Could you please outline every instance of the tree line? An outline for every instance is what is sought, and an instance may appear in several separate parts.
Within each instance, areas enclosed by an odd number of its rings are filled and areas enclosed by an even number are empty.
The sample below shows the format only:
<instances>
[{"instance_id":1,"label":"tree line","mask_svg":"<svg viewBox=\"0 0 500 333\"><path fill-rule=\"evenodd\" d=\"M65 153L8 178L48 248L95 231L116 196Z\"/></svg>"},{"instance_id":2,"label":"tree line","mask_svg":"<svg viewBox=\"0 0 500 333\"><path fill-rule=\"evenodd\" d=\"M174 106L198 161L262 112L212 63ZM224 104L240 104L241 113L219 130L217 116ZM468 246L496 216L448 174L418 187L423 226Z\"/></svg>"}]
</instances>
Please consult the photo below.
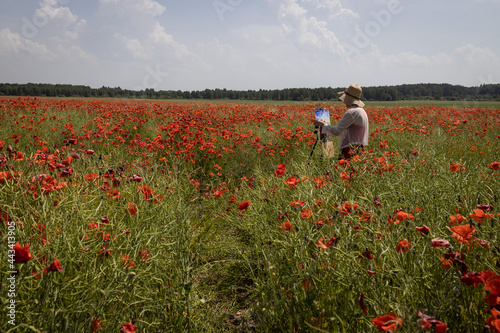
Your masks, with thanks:
<instances>
[{"instance_id":1,"label":"tree line","mask_svg":"<svg viewBox=\"0 0 500 333\"><path fill-rule=\"evenodd\" d=\"M342 91L346 87L338 88L327 87L315 88L291 88L268 90L244 90L210 89L190 91L172 90L156 90L149 88L142 90L131 90L118 87L110 87L92 88L88 86L64 84L30 83L23 84L11 83L0 83L0 95L7 96L71 97L110 98L164 99L197 99L216 100L220 99L235 100L264 100L287 101L334 101L338 100L337 92ZM406 84L390 86L375 86L363 87L363 99L367 101L429 100L500 100L500 84L485 84L473 87L467 87L459 85L423 83L421 84Z\"/></svg>"}]
</instances>

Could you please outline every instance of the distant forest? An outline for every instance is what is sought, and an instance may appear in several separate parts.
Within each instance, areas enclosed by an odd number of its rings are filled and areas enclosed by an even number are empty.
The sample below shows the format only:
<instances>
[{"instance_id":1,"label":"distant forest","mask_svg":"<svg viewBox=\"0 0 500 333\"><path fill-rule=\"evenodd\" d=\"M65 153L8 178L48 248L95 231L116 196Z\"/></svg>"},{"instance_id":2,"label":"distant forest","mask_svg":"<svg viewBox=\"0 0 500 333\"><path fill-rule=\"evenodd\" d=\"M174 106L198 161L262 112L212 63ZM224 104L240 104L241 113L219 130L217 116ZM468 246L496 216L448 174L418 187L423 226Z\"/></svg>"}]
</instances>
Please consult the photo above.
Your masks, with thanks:
<instances>
[{"instance_id":1,"label":"distant forest","mask_svg":"<svg viewBox=\"0 0 500 333\"><path fill-rule=\"evenodd\" d=\"M268 90L249 90L207 89L201 91L161 90L157 91L151 88L140 90L130 90L117 87L109 87L93 88L81 85L32 83L22 84L0 83L0 96L25 96L58 97L123 98L152 99L198 99L215 100L219 99L234 100L265 100L288 101L337 101L337 92L344 90L346 87L338 88L327 87L321 88L291 88ZM383 86L363 87L363 99L367 101L427 100L500 100L500 84L485 84L474 87L467 87L458 85L424 83L420 84L407 84L391 86Z\"/></svg>"}]
</instances>

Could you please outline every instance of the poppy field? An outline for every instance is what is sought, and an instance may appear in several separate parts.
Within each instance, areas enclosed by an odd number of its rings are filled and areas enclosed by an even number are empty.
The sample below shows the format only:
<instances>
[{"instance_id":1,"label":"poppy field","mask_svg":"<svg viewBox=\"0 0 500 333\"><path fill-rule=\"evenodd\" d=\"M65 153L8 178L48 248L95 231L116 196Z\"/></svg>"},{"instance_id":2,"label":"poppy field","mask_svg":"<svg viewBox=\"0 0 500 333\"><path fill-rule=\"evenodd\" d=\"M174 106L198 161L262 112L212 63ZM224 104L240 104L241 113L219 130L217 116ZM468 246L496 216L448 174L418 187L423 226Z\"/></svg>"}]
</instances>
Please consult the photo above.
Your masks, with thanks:
<instances>
[{"instance_id":1,"label":"poppy field","mask_svg":"<svg viewBox=\"0 0 500 333\"><path fill-rule=\"evenodd\" d=\"M344 105L311 103L294 105L123 100L16 98L0 98L0 216L2 245L1 332L468 332L500 332L500 109L433 106L365 107L370 121L370 142L365 151L349 160L324 158L319 144L313 151L316 136L312 124L315 108L329 109L333 124L339 121L345 110Z\"/></svg>"}]
</instances>

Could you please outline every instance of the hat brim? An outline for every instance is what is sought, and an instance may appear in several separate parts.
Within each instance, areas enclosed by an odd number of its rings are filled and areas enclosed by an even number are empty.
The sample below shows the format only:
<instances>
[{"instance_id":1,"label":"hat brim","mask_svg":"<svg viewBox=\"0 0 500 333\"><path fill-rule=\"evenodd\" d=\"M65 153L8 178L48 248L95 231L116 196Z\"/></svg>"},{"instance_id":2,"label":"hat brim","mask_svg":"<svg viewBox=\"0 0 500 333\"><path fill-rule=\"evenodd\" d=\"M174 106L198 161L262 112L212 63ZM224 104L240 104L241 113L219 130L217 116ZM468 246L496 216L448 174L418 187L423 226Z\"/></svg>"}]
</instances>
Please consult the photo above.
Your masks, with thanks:
<instances>
[{"instance_id":1,"label":"hat brim","mask_svg":"<svg viewBox=\"0 0 500 333\"><path fill-rule=\"evenodd\" d=\"M359 99L357 99L345 94L345 92L340 92L338 93L339 97L339 100L343 102L348 106L352 105L356 105L359 107L364 107L365 105L366 104Z\"/></svg>"}]
</instances>

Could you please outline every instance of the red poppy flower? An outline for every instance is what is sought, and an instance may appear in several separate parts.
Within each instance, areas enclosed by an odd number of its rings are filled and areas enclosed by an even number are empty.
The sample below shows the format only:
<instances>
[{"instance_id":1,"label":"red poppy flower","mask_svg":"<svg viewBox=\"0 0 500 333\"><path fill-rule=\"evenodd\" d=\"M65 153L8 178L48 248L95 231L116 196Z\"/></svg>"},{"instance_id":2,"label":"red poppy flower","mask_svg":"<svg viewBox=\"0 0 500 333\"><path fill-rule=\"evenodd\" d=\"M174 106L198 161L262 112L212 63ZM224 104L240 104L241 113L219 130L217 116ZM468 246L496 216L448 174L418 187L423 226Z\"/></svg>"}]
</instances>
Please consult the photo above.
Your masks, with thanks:
<instances>
[{"instance_id":1,"label":"red poppy flower","mask_svg":"<svg viewBox=\"0 0 500 333\"><path fill-rule=\"evenodd\" d=\"M315 185L314 185L316 189L322 188L326 186L329 181L325 176L321 176L323 177L312 177L312 181L313 181Z\"/></svg>"},{"instance_id":2,"label":"red poppy flower","mask_svg":"<svg viewBox=\"0 0 500 333\"><path fill-rule=\"evenodd\" d=\"M372 322L376 327L378 331L393 332L398 329L402 327L402 319L400 318L392 312L388 313L390 314L380 316L372 319Z\"/></svg>"},{"instance_id":3,"label":"red poppy flower","mask_svg":"<svg viewBox=\"0 0 500 333\"><path fill-rule=\"evenodd\" d=\"M98 257L105 256L107 258L109 258L111 254L111 252L110 250L106 250L107 246L107 244L103 244L103 245L99 251L98 251L97 255Z\"/></svg>"},{"instance_id":4,"label":"red poppy flower","mask_svg":"<svg viewBox=\"0 0 500 333\"><path fill-rule=\"evenodd\" d=\"M341 206L337 207L340 211L340 214L343 216L347 216L359 207L359 205L355 203L354 204L348 203L350 202L346 202L340 207Z\"/></svg>"},{"instance_id":5,"label":"red poppy flower","mask_svg":"<svg viewBox=\"0 0 500 333\"><path fill-rule=\"evenodd\" d=\"M478 204L477 207L477 209L480 209L484 211L489 211L491 208L492 207L488 204Z\"/></svg>"},{"instance_id":6,"label":"red poppy flower","mask_svg":"<svg viewBox=\"0 0 500 333\"><path fill-rule=\"evenodd\" d=\"M464 225L461 225L453 227L449 230L451 230L456 241L460 244L469 244L475 232L475 227L468 224Z\"/></svg>"},{"instance_id":7,"label":"red poppy flower","mask_svg":"<svg viewBox=\"0 0 500 333\"><path fill-rule=\"evenodd\" d=\"M435 332L438 333L446 333L447 329L447 324L437 320L432 317L425 314L424 314L419 310L417 315L421 318L417 320L417 325L419 325L422 329L427 330L431 328L431 327L435 327Z\"/></svg>"},{"instance_id":8,"label":"red poppy flower","mask_svg":"<svg viewBox=\"0 0 500 333\"><path fill-rule=\"evenodd\" d=\"M486 297L485 295L484 301L491 307L495 306L500 305L500 276L494 272L490 271L481 271L480 274L482 275L484 282L484 288L486 292Z\"/></svg>"},{"instance_id":9,"label":"red poppy flower","mask_svg":"<svg viewBox=\"0 0 500 333\"><path fill-rule=\"evenodd\" d=\"M87 174L84 176L84 180L87 181L92 181L96 179L97 177L98 179L98 175L94 173L90 173L92 174Z\"/></svg>"},{"instance_id":10,"label":"red poppy flower","mask_svg":"<svg viewBox=\"0 0 500 333\"><path fill-rule=\"evenodd\" d=\"M342 171L340 174L340 179L342 179L344 181L349 181L353 176L353 174L351 173L346 172Z\"/></svg>"},{"instance_id":11,"label":"red poppy flower","mask_svg":"<svg viewBox=\"0 0 500 333\"><path fill-rule=\"evenodd\" d=\"M29 248L29 244L25 244L24 246L21 246L19 242L16 242L13 248L15 252L14 261L14 263L25 263L32 259L32 255L30 253Z\"/></svg>"},{"instance_id":12,"label":"red poppy flower","mask_svg":"<svg viewBox=\"0 0 500 333\"><path fill-rule=\"evenodd\" d=\"M0 184L2 184L7 180L13 179L15 176L17 179L18 175L17 174L11 171L0 171Z\"/></svg>"},{"instance_id":13,"label":"red poppy flower","mask_svg":"<svg viewBox=\"0 0 500 333\"><path fill-rule=\"evenodd\" d=\"M73 159L72 155L67 157L60 163L66 166L68 166L72 163Z\"/></svg>"},{"instance_id":14,"label":"red poppy flower","mask_svg":"<svg viewBox=\"0 0 500 333\"><path fill-rule=\"evenodd\" d=\"M141 249L139 252L140 257L141 255L141 261L146 262L147 262L150 254L150 251L146 248L147 249Z\"/></svg>"},{"instance_id":15,"label":"red poppy flower","mask_svg":"<svg viewBox=\"0 0 500 333\"><path fill-rule=\"evenodd\" d=\"M465 165L464 167L462 163L451 163L450 166L450 170L454 172L461 172L465 170Z\"/></svg>"},{"instance_id":16,"label":"red poppy flower","mask_svg":"<svg viewBox=\"0 0 500 333\"><path fill-rule=\"evenodd\" d=\"M91 332L94 333L100 331L102 327L102 322L100 317L94 317L91 322Z\"/></svg>"},{"instance_id":17,"label":"red poppy flower","mask_svg":"<svg viewBox=\"0 0 500 333\"><path fill-rule=\"evenodd\" d=\"M398 211L396 217L398 221L402 221L408 219L414 219L414 216L412 214L403 212L404 211Z\"/></svg>"},{"instance_id":18,"label":"red poppy flower","mask_svg":"<svg viewBox=\"0 0 500 333\"><path fill-rule=\"evenodd\" d=\"M444 269L448 269L452 268L453 262L453 260L445 258L443 255L440 260L441 260L442 265L441 268Z\"/></svg>"},{"instance_id":19,"label":"red poppy flower","mask_svg":"<svg viewBox=\"0 0 500 333\"><path fill-rule=\"evenodd\" d=\"M474 285L474 287L476 287L480 284L478 283L484 283L484 278L480 273L476 272L469 272L467 273L466 273L461 276L461 280L465 285L469 286Z\"/></svg>"},{"instance_id":20,"label":"red poppy flower","mask_svg":"<svg viewBox=\"0 0 500 333\"><path fill-rule=\"evenodd\" d=\"M490 317L486 320L486 324L487 324L490 330L490 332L500 332L500 311L494 308L493 308L489 311L491 311L491 317Z\"/></svg>"},{"instance_id":21,"label":"red poppy flower","mask_svg":"<svg viewBox=\"0 0 500 333\"><path fill-rule=\"evenodd\" d=\"M323 207L324 201L321 199L317 199L315 204L315 208L319 208Z\"/></svg>"},{"instance_id":22,"label":"red poppy flower","mask_svg":"<svg viewBox=\"0 0 500 333\"><path fill-rule=\"evenodd\" d=\"M52 263L44 269L44 272L45 274L49 272L62 272L63 270L63 268L58 259L54 259Z\"/></svg>"},{"instance_id":23,"label":"red poppy flower","mask_svg":"<svg viewBox=\"0 0 500 333\"><path fill-rule=\"evenodd\" d=\"M335 246L336 242L337 242L335 236L331 237L326 243L324 241L323 243L323 238L321 237L316 244L320 249L321 250L325 250L334 246Z\"/></svg>"},{"instance_id":24,"label":"red poppy flower","mask_svg":"<svg viewBox=\"0 0 500 333\"><path fill-rule=\"evenodd\" d=\"M305 203L303 201L297 199L293 200L291 203L290 201L290 205L291 205L295 207L301 207L305 205Z\"/></svg>"},{"instance_id":25,"label":"red poppy flower","mask_svg":"<svg viewBox=\"0 0 500 333\"><path fill-rule=\"evenodd\" d=\"M449 224L450 226L461 223L467 220L464 216L460 214L455 214L457 215L453 215L449 216L450 219Z\"/></svg>"},{"instance_id":26,"label":"red poppy flower","mask_svg":"<svg viewBox=\"0 0 500 333\"><path fill-rule=\"evenodd\" d=\"M374 219L371 216L371 214L365 210L362 210L361 215L358 220L361 221L370 222Z\"/></svg>"},{"instance_id":27,"label":"red poppy flower","mask_svg":"<svg viewBox=\"0 0 500 333\"><path fill-rule=\"evenodd\" d=\"M293 228L291 222L288 221L284 222L281 226L280 224L280 229L283 230L285 230L291 232L293 231Z\"/></svg>"},{"instance_id":28,"label":"red poppy flower","mask_svg":"<svg viewBox=\"0 0 500 333\"><path fill-rule=\"evenodd\" d=\"M71 176L73 173L73 168L69 167L66 167L68 168L64 168L57 176L60 178L63 178Z\"/></svg>"},{"instance_id":29,"label":"red poppy flower","mask_svg":"<svg viewBox=\"0 0 500 333\"><path fill-rule=\"evenodd\" d=\"M286 171L286 168L284 164L278 164L278 167L276 168L274 173L276 177L280 177L283 176Z\"/></svg>"},{"instance_id":30,"label":"red poppy flower","mask_svg":"<svg viewBox=\"0 0 500 333\"><path fill-rule=\"evenodd\" d=\"M455 265L459 266L461 273L464 274L468 272L468 268L467 264L464 263L465 256L463 253L459 253L455 251L454 251L450 248L447 253L446 253L442 256L441 261L443 265L442 268L444 269L448 269Z\"/></svg>"},{"instance_id":31,"label":"red poppy flower","mask_svg":"<svg viewBox=\"0 0 500 333\"><path fill-rule=\"evenodd\" d=\"M238 209L241 211L244 211L250 206L251 202L249 201L243 201L238 205Z\"/></svg>"},{"instance_id":32,"label":"red poppy flower","mask_svg":"<svg viewBox=\"0 0 500 333\"><path fill-rule=\"evenodd\" d=\"M302 218L306 219L311 217L312 215L312 211L310 209L306 208L302 210L301 214L301 218Z\"/></svg>"},{"instance_id":33,"label":"red poppy flower","mask_svg":"<svg viewBox=\"0 0 500 333\"><path fill-rule=\"evenodd\" d=\"M114 189L109 189L107 193L107 197L111 199L119 199L121 195L121 194L118 190Z\"/></svg>"},{"instance_id":34,"label":"red poppy flower","mask_svg":"<svg viewBox=\"0 0 500 333\"><path fill-rule=\"evenodd\" d=\"M492 271L488 270L484 270L479 272L483 278L483 279L485 282L485 283L491 279L495 278L500 277L498 274ZM487 288L485 287L485 289L489 289Z\"/></svg>"},{"instance_id":35,"label":"red poppy flower","mask_svg":"<svg viewBox=\"0 0 500 333\"><path fill-rule=\"evenodd\" d=\"M138 208L137 204L129 202L126 204L128 205L127 214L134 215L138 214L137 213L137 206Z\"/></svg>"},{"instance_id":36,"label":"red poppy flower","mask_svg":"<svg viewBox=\"0 0 500 333\"><path fill-rule=\"evenodd\" d=\"M152 188L150 186L146 185L141 185L143 186L138 186L138 188L144 195L144 199L146 200L150 200L152 198L153 192Z\"/></svg>"},{"instance_id":37,"label":"red poppy flower","mask_svg":"<svg viewBox=\"0 0 500 333\"><path fill-rule=\"evenodd\" d=\"M290 177L284 181L286 185L287 184L290 188L294 188L300 181L294 176L292 176Z\"/></svg>"},{"instance_id":38,"label":"red poppy flower","mask_svg":"<svg viewBox=\"0 0 500 333\"><path fill-rule=\"evenodd\" d=\"M122 257L122 264L127 268L131 268L135 267L135 262L133 260L129 260L130 258L127 254L123 254Z\"/></svg>"},{"instance_id":39,"label":"red poppy flower","mask_svg":"<svg viewBox=\"0 0 500 333\"><path fill-rule=\"evenodd\" d=\"M482 223L487 219L492 218L494 217L492 216L494 215L485 213L485 211L481 209L473 209L474 213L470 213L471 218L477 222Z\"/></svg>"},{"instance_id":40,"label":"red poppy flower","mask_svg":"<svg viewBox=\"0 0 500 333\"><path fill-rule=\"evenodd\" d=\"M20 161L24 160L24 157L23 152L19 151L17 151L15 156L12 157L12 160L16 161Z\"/></svg>"},{"instance_id":41,"label":"red poppy flower","mask_svg":"<svg viewBox=\"0 0 500 333\"><path fill-rule=\"evenodd\" d=\"M349 162L343 159L340 159L338 163L339 166L346 167L346 168L350 166Z\"/></svg>"},{"instance_id":42,"label":"red poppy flower","mask_svg":"<svg viewBox=\"0 0 500 333\"><path fill-rule=\"evenodd\" d=\"M399 253L406 253L409 249L410 243L411 245L411 240L400 240L397 245L396 247L396 251Z\"/></svg>"},{"instance_id":43,"label":"red poppy flower","mask_svg":"<svg viewBox=\"0 0 500 333\"><path fill-rule=\"evenodd\" d=\"M489 168L489 169L494 170L500 170L500 162L495 161L495 162L490 163Z\"/></svg>"},{"instance_id":44,"label":"red poppy flower","mask_svg":"<svg viewBox=\"0 0 500 333\"><path fill-rule=\"evenodd\" d=\"M132 175L130 178L129 176L129 181L142 182L142 178L139 174L136 174Z\"/></svg>"},{"instance_id":45,"label":"red poppy flower","mask_svg":"<svg viewBox=\"0 0 500 333\"><path fill-rule=\"evenodd\" d=\"M130 323L123 324L120 329L120 333L135 333L136 331L136 326L129 322Z\"/></svg>"},{"instance_id":46,"label":"red poppy flower","mask_svg":"<svg viewBox=\"0 0 500 333\"><path fill-rule=\"evenodd\" d=\"M423 235L428 235L429 233L429 228L425 225L421 226L423 227L416 227L415 229L421 233Z\"/></svg>"},{"instance_id":47,"label":"red poppy flower","mask_svg":"<svg viewBox=\"0 0 500 333\"><path fill-rule=\"evenodd\" d=\"M450 246L450 245L449 241L444 239L439 238L435 238L431 240L431 247L446 247Z\"/></svg>"}]
</instances>

